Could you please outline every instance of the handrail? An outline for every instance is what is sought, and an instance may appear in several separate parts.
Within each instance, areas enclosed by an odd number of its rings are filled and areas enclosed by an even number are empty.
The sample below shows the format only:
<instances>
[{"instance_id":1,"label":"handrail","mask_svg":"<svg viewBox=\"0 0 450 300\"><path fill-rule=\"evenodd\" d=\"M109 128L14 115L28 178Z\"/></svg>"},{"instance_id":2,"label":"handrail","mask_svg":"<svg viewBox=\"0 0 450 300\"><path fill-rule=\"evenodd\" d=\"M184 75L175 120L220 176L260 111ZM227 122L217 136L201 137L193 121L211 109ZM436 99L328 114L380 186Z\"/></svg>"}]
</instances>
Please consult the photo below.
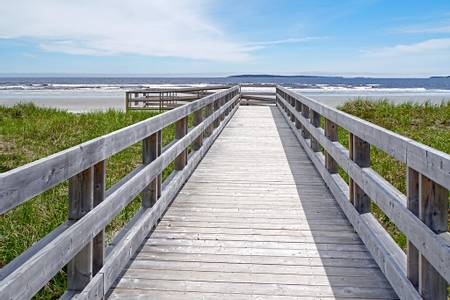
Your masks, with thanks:
<instances>
[{"instance_id":1,"label":"handrail","mask_svg":"<svg viewBox=\"0 0 450 300\"><path fill-rule=\"evenodd\" d=\"M84 170L138 142L191 113L203 108L230 93L239 90L238 85L229 89L208 96L183 106L179 107L168 112L140 122L108 134L83 143L9 171L0 174L0 213L4 213L20 204L79 173Z\"/></svg>"},{"instance_id":2,"label":"handrail","mask_svg":"<svg viewBox=\"0 0 450 300\"><path fill-rule=\"evenodd\" d=\"M424 145L363 120L298 94L281 86L277 86L276 94L277 104L299 140L350 221L355 228L399 296L406 299L447 299L447 285L450 280L450 236L447 230L448 190L450 186L450 155ZM408 196L404 195L370 167L370 145L377 147L408 166ZM408 239L408 254L404 253L370 212L370 201L374 201L379 207ZM349 132L349 151L339 143L337 137L338 125ZM350 179L348 185L338 173L338 165L346 172ZM320 126L320 118L324 119L324 130ZM325 150L323 155L320 150L321 146Z\"/></svg>"},{"instance_id":3,"label":"handrail","mask_svg":"<svg viewBox=\"0 0 450 300\"><path fill-rule=\"evenodd\" d=\"M0 299L17 299L30 298L67 264L68 268L68 289L64 298L76 297L101 299L147 235L156 224L172 200L238 107L239 103L239 86L235 86L178 108L26 165L0 175L0 211L3 213L52 187L57 184L69 179L69 221L56 229L44 238L45 242L39 242L7 265L1 270ZM143 164L133 171L108 191L105 191L105 159L138 142L143 140ZM106 258L103 230L118 213L128 205L139 193L143 193L142 207L134 219L118 235L118 240ZM176 140L162 150L162 129L174 123L176 127ZM164 183L161 183L161 172L174 160L175 170ZM193 113L194 127L188 130L187 117ZM193 151L188 156L188 148L191 144Z\"/></svg>"}]
</instances>

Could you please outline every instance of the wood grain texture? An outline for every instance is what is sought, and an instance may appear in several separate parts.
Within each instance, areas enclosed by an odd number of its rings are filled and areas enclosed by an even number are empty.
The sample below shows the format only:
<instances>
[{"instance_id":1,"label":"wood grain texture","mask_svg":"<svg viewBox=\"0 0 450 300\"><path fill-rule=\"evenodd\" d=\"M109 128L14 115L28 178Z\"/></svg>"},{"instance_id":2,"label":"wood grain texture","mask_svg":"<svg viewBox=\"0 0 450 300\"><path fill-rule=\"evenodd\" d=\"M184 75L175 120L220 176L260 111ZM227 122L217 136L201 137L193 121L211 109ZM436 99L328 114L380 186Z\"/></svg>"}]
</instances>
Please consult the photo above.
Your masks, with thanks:
<instances>
[{"instance_id":1,"label":"wood grain texture","mask_svg":"<svg viewBox=\"0 0 450 300\"><path fill-rule=\"evenodd\" d=\"M349 190L348 186L339 174L330 174L325 167L325 159L321 152L317 153L312 151L307 143L298 132L294 131L298 140L305 150L327 185L347 217L381 269L399 297L402 299L421 299L421 297L409 280L406 275L406 256L400 248L379 223L372 214L359 214L353 205L349 200ZM323 141L331 142L322 133ZM307 121L301 119L302 123L306 125ZM347 152L342 156L348 159ZM287 120L287 115L283 114L283 117ZM285 100L280 97L282 103ZM319 138L320 134L315 136Z\"/></svg>"},{"instance_id":2,"label":"wood grain texture","mask_svg":"<svg viewBox=\"0 0 450 300\"><path fill-rule=\"evenodd\" d=\"M450 189L450 155L412 140L369 122L343 112L318 102L310 98L300 95L295 92L281 86L277 86L277 90L282 92L289 96L300 100L311 109L315 110L319 114L363 139L372 145L385 152L412 168L448 189Z\"/></svg>"},{"instance_id":3,"label":"wood grain texture","mask_svg":"<svg viewBox=\"0 0 450 300\"><path fill-rule=\"evenodd\" d=\"M274 297L325 297L334 298L338 297L392 299L397 297L375 263L372 257L355 233L306 154L302 149L277 108L242 106L237 112L179 193L155 230L144 243L110 293L109 299L124 299L138 297L171 299L205 297L229 297L263 299Z\"/></svg>"},{"instance_id":4,"label":"wood grain texture","mask_svg":"<svg viewBox=\"0 0 450 300\"><path fill-rule=\"evenodd\" d=\"M307 126L312 135L318 140L326 152L332 155L342 169L361 187L363 187L365 192L390 219L406 236L439 272L448 282L450 279L450 239L448 231L437 235L431 230L407 208L407 197L400 192L371 168L360 168L354 161L349 159L349 151L341 144L332 142L324 136L324 131L320 128L314 128L308 121L299 114L297 116L303 126ZM287 103L279 94L278 98L281 103Z\"/></svg>"}]
</instances>

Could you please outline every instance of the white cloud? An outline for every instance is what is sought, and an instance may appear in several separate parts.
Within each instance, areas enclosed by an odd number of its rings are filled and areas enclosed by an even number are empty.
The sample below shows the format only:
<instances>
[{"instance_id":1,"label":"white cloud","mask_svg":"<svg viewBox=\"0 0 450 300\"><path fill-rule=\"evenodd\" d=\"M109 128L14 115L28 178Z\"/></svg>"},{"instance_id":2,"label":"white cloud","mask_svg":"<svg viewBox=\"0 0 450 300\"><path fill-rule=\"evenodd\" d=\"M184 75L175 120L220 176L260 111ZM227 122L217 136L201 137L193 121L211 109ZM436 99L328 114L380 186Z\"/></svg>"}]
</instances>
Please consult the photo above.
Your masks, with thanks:
<instances>
[{"instance_id":1,"label":"white cloud","mask_svg":"<svg viewBox=\"0 0 450 300\"><path fill-rule=\"evenodd\" d=\"M50 0L17 0L4 2L0 7L0 38L20 38L34 40L43 50L86 55L136 54L152 56L165 56L226 61L245 61L250 59L249 48L227 38L216 24L207 17L207 8L212 4L207 0L130 0L126 1L116 0L98 0L92 1L84 0L72 1Z\"/></svg>"},{"instance_id":2,"label":"white cloud","mask_svg":"<svg viewBox=\"0 0 450 300\"><path fill-rule=\"evenodd\" d=\"M324 39L327 37L304 37L302 38L292 38L276 40L264 41L258 42L254 42L246 44L247 47L263 47L275 45L284 44L300 43L305 42Z\"/></svg>"},{"instance_id":3,"label":"white cloud","mask_svg":"<svg viewBox=\"0 0 450 300\"><path fill-rule=\"evenodd\" d=\"M394 33L418 34L433 34L450 33L450 23L445 24L444 23L440 24L432 24L424 25L412 26L400 28L393 30Z\"/></svg>"},{"instance_id":4,"label":"white cloud","mask_svg":"<svg viewBox=\"0 0 450 300\"><path fill-rule=\"evenodd\" d=\"M442 38L438 39L431 39L412 44L401 44L389 47L385 47L376 49L367 50L363 51L364 55L375 57L392 57L407 56L422 55L431 56L437 52L450 52L450 38Z\"/></svg>"}]
</instances>

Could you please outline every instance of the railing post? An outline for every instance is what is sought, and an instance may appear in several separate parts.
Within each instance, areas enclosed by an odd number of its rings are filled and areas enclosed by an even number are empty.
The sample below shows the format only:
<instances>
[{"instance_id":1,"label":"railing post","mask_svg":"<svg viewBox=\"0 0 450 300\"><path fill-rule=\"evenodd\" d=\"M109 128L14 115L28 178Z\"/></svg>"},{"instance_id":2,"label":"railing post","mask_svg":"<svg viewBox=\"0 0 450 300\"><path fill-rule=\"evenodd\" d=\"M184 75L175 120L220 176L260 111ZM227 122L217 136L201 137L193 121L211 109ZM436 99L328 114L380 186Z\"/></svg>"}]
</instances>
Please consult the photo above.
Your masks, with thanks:
<instances>
[{"instance_id":1,"label":"railing post","mask_svg":"<svg viewBox=\"0 0 450 300\"><path fill-rule=\"evenodd\" d=\"M93 201L93 207L95 207L103 201L105 196L105 186L106 168L106 164L104 160L94 165L94 178ZM93 243L93 275L97 274L99 270L103 267L105 254L105 238L104 234L105 230L104 229L95 236Z\"/></svg>"},{"instance_id":2,"label":"railing post","mask_svg":"<svg viewBox=\"0 0 450 300\"><path fill-rule=\"evenodd\" d=\"M193 117L193 125L196 126L197 126L202 123L203 119L203 109L198 109L200 110L195 111ZM194 151L199 150L201 147L203 143L203 132L201 132L197 139L195 139L192 146Z\"/></svg>"},{"instance_id":3,"label":"railing post","mask_svg":"<svg viewBox=\"0 0 450 300\"><path fill-rule=\"evenodd\" d=\"M143 164L146 165L150 163L156 159L161 153L161 140L160 136L162 131L159 131L146 138L142 141L142 154ZM156 202L160 194L160 181L158 176L143 190L142 195L142 207L147 208L152 207Z\"/></svg>"},{"instance_id":4,"label":"railing post","mask_svg":"<svg viewBox=\"0 0 450 300\"><path fill-rule=\"evenodd\" d=\"M295 109L300 115L301 113L301 107L302 105L300 101L296 100L295 101ZM302 126L300 121L296 118L295 119L295 123L296 129L301 129Z\"/></svg>"},{"instance_id":5,"label":"railing post","mask_svg":"<svg viewBox=\"0 0 450 300\"><path fill-rule=\"evenodd\" d=\"M175 125L176 129L175 130L175 139L180 139L184 137L187 133L187 117L184 117L176 122ZM175 160L175 169L178 170L183 170L187 163L187 149L185 149L179 154Z\"/></svg>"},{"instance_id":6,"label":"railing post","mask_svg":"<svg viewBox=\"0 0 450 300\"><path fill-rule=\"evenodd\" d=\"M309 117L309 107L303 104L302 103L301 113L304 118L308 119ZM308 139L309 139L309 133L304 125L303 127L302 125L302 132L301 130L302 136L303 138Z\"/></svg>"},{"instance_id":7,"label":"railing post","mask_svg":"<svg viewBox=\"0 0 450 300\"><path fill-rule=\"evenodd\" d=\"M324 133L327 138L331 141L334 142L338 141L338 136L337 125L331 121L327 119L325 119L324 128ZM333 158L329 153L325 152L325 166L329 173L333 174L338 173L338 166L336 162Z\"/></svg>"},{"instance_id":8,"label":"railing post","mask_svg":"<svg viewBox=\"0 0 450 300\"><path fill-rule=\"evenodd\" d=\"M370 167L370 144L353 134L352 152L353 160L356 164L362 168ZM356 209L360 213L365 213L370 212L370 199L364 191L353 181L353 203Z\"/></svg>"},{"instance_id":9,"label":"railing post","mask_svg":"<svg viewBox=\"0 0 450 300\"><path fill-rule=\"evenodd\" d=\"M434 233L439 234L448 231L448 190L428 178L424 175L420 174L419 183L419 212L420 218ZM426 300L442 300L447 299L447 282L428 261L424 256L420 256L419 265L419 290L422 297Z\"/></svg>"},{"instance_id":10,"label":"railing post","mask_svg":"<svg viewBox=\"0 0 450 300\"><path fill-rule=\"evenodd\" d=\"M89 168L76 175L69 179L69 195L68 216L69 220L76 221L80 219L90 211L93 207L93 167L89 167ZM93 252L92 241L90 241L78 254L74 256L68 264L67 270L68 284L68 290L75 291L82 291L92 278L93 258Z\"/></svg>"},{"instance_id":11,"label":"railing post","mask_svg":"<svg viewBox=\"0 0 450 300\"><path fill-rule=\"evenodd\" d=\"M419 217L419 173L411 168L407 168L407 207L415 216ZM407 249L407 277L417 289L419 285L419 252L415 246L408 240Z\"/></svg>"},{"instance_id":12,"label":"railing post","mask_svg":"<svg viewBox=\"0 0 450 300\"><path fill-rule=\"evenodd\" d=\"M213 103L211 103L206 106L204 114L205 114L205 119L212 115L213 109ZM205 130L204 135L204 137L209 137L212 133L212 131L213 125L209 125Z\"/></svg>"},{"instance_id":13,"label":"railing post","mask_svg":"<svg viewBox=\"0 0 450 300\"><path fill-rule=\"evenodd\" d=\"M320 114L319 114L315 111L311 109L309 110L310 116L310 122L313 127L318 128L320 125ZM319 152L320 150L320 145L316 139L311 135L311 147L314 152Z\"/></svg>"},{"instance_id":14,"label":"railing post","mask_svg":"<svg viewBox=\"0 0 450 300\"><path fill-rule=\"evenodd\" d=\"M214 112L218 110L219 110L220 106L220 101L221 103L222 99L216 99L218 100L214 101L213 108L214 106ZM221 120L220 116L214 120L213 123L213 127L216 128L220 125L220 120Z\"/></svg>"},{"instance_id":15,"label":"railing post","mask_svg":"<svg viewBox=\"0 0 450 300\"><path fill-rule=\"evenodd\" d=\"M353 161L354 160L353 155L353 134L350 132L348 132L349 158L349 159ZM353 179L349 176L349 198L350 202L354 205L354 191L353 187L354 187L353 183Z\"/></svg>"},{"instance_id":16,"label":"railing post","mask_svg":"<svg viewBox=\"0 0 450 300\"><path fill-rule=\"evenodd\" d=\"M299 102L296 99L290 96L289 97L289 102L292 107L295 107L297 102ZM293 122L297 121L296 120L296 118L294 114L289 111L290 116L290 120Z\"/></svg>"}]
</instances>

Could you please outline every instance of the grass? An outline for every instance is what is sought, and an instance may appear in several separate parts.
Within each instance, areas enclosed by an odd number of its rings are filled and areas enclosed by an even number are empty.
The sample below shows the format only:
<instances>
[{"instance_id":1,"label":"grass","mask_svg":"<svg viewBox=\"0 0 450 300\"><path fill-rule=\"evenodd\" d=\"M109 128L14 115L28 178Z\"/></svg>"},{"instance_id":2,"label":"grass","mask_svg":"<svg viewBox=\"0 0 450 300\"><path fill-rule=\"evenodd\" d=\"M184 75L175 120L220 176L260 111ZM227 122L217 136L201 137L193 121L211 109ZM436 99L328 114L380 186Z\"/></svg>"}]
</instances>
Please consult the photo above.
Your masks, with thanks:
<instances>
[{"instance_id":1,"label":"grass","mask_svg":"<svg viewBox=\"0 0 450 300\"><path fill-rule=\"evenodd\" d=\"M443 103L439 105L434 105L429 103L419 104L406 103L395 105L386 100L374 101L361 99L348 102L339 107L340 110L356 116L427 145L446 153L450 153L450 102ZM381 150L371 147L371 167L400 191L406 195L406 166ZM407 242L406 238L374 203L372 206L372 212L400 246L405 250ZM348 134L345 130L339 129L339 141L348 148ZM340 174L345 178L347 174Z\"/></svg>"},{"instance_id":2,"label":"grass","mask_svg":"<svg viewBox=\"0 0 450 300\"><path fill-rule=\"evenodd\" d=\"M134 111L126 113L114 111L80 114L73 114L53 109L38 108L30 104L21 104L10 108L0 107L0 172L4 172L27 163L153 116L155 113ZM450 103L439 105L426 104L422 105L408 104L394 105L386 101L373 102L362 100L357 100L342 105L339 109L379 125L450 154ZM67 182L64 182L0 217L0 267L6 264L67 219ZM133 169L141 160L141 145L137 144L111 157L107 162L107 187L109 187ZM374 169L401 191L405 193L405 166L378 149L372 148L371 153L372 165ZM58 298L66 288L65 275L63 270L36 295L35 299L49 299ZM109 239L134 214L140 204L138 197L120 213L106 229ZM374 205L373 212L402 248L406 246L406 239L380 210ZM174 127L172 126L163 131L163 143L166 144L174 138ZM348 146L347 133L339 129L339 139L342 144ZM164 177L171 171L170 167L165 170Z\"/></svg>"}]
</instances>

